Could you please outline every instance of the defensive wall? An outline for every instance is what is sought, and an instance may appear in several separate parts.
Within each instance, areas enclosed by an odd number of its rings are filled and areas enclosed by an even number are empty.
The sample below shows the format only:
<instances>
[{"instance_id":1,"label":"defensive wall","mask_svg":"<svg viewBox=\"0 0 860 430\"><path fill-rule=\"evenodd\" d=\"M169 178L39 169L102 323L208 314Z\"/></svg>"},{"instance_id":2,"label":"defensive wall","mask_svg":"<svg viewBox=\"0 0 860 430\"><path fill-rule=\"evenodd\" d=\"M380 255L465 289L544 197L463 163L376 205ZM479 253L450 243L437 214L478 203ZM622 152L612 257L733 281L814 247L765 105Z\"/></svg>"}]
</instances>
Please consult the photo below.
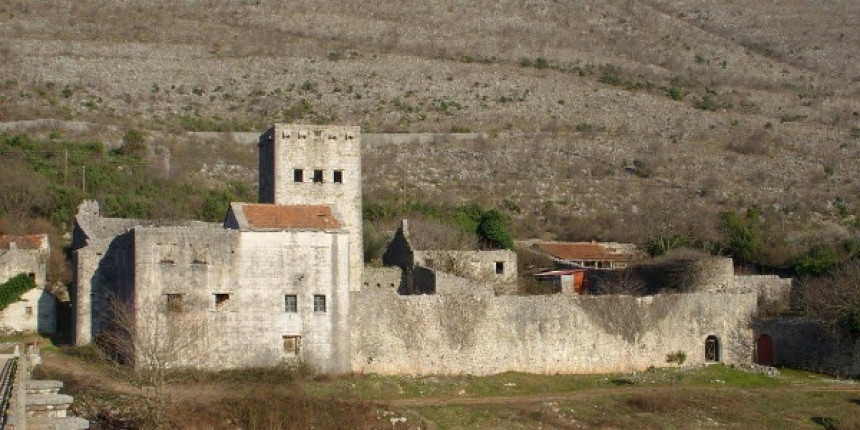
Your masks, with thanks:
<instances>
[{"instance_id":1,"label":"defensive wall","mask_svg":"<svg viewBox=\"0 0 860 430\"><path fill-rule=\"evenodd\" d=\"M849 377L860 377L860 340L845 333L838 333L825 327L814 321L797 317L782 316L758 320L754 326L757 348L757 356L768 357L773 365ZM768 352L760 351L769 348Z\"/></svg>"},{"instance_id":2,"label":"defensive wall","mask_svg":"<svg viewBox=\"0 0 860 430\"><path fill-rule=\"evenodd\" d=\"M756 309L757 295L753 293L703 293L662 295L638 298L627 296L500 296L492 297L437 295L402 296L378 291L351 292L352 371L387 374L491 374L509 371L540 373L592 373L640 371L652 366L667 366L666 354L680 350L687 354L686 364L696 365L705 363L705 345L710 336L719 341L717 360L724 363L748 363L752 355L752 334L748 324Z\"/></svg>"}]
</instances>

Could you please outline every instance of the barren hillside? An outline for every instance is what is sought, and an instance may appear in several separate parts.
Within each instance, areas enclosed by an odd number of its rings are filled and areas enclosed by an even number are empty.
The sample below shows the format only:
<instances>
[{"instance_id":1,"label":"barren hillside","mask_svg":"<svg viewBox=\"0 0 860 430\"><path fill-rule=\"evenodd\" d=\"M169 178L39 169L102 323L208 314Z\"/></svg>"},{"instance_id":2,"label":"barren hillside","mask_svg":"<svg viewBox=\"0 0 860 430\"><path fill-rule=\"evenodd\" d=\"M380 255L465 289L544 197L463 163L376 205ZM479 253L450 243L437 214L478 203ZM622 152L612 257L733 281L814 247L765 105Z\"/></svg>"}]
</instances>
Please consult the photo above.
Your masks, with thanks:
<instances>
[{"instance_id":1,"label":"barren hillside","mask_svg":"<svg viewBox=\"0 0 860 430\"><path fill-rule=\"evenodd\" d=\"M123 2L10 0L0 6L0 122L50 117L151 130L150 144L184 139L182 131L256 131L277 120L360 124L366 132L482 132L488 138L469 141L442 138L430 143L367 143L364 184L367 197L455 203L473 201L507 210L516 220L520 236L547 235L578 239L594 237L641 241L669 232L714 237L718 211L757 207L790 254L822 238L857 238L860 162L860 5L855 0L759 2L681 0L553 2L549 1L399 1L297 2L204 0ZM253 156L225 163L248 165ZM98 132L108 140L118 138L103 129ZM192 152L182 163L194 164Z\"/></svg>"}]
</instances>

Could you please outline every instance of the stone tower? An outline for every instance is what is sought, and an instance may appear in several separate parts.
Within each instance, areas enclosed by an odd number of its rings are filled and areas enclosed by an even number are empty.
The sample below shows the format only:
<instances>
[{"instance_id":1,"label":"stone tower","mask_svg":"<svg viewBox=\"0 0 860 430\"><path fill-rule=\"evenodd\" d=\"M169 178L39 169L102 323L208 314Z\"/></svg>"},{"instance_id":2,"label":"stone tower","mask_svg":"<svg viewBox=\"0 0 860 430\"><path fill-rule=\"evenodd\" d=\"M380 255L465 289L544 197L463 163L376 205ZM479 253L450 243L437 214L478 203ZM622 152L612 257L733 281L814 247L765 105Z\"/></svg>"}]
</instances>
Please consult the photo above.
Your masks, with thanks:
<instances>
[{"instance_id":1,"label":"stone tower","mask_svg":"<svg viewBox=\"0 0 860 430\"><path fill-rule=\"evenodd\" d=\"M361 289L363 264L361 163L360 127L355 126L332 126L276 124L259 137L259 202L283 205L330 205L350 233L349 247L350 263L350 291L357 291Z\"/></svg>"}]
</instances>

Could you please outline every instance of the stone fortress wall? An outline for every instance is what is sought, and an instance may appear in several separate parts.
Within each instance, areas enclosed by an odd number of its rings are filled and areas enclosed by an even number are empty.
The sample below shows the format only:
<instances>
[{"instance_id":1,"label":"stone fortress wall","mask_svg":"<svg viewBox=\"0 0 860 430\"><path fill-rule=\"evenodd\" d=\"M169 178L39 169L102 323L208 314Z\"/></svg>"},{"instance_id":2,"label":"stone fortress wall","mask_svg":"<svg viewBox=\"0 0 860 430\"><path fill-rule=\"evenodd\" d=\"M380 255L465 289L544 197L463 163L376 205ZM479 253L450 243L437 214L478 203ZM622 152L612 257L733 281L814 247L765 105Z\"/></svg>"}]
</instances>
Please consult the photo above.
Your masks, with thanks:
<instances>
[{"instance_id":1,"label":"stone fortress wall","mask_svg":"<svg viewBox=\"0 0 860 430\"><path fill-rule=\"evenodd\" d=\"M568 295L487 297L440 295L401 296L379 292L363 291L352 294L352 369L357 372L389 374L490 374L512 371L539 373L596 373L642 371L651 366L665 366L667 353L682 351L687 354L686 364L696 365L705 363L705 345L709 336L715 336L720 344L717 360L726 364L750 362L752 337L747 324L756 310L756 293L702 293L665 295L638 298L627 296L572 296Z\"/></svg>"}]
</instances>

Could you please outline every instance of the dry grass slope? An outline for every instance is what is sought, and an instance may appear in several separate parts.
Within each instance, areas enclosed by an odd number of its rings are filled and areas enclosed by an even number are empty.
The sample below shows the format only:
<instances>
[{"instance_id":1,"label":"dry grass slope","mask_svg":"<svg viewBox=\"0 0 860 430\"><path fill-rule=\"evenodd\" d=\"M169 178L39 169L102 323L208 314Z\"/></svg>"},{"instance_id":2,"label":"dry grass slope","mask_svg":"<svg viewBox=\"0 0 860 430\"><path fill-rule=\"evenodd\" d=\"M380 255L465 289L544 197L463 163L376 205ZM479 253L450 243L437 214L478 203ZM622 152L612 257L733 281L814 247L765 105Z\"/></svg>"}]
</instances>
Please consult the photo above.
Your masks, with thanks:
<instances>
[{"instance_id":1,"label":"dry grass slope","mask_svg":"<svg viewBox=\"0 0 860 430\"><path fill-rule=\"evenodd\" d=\"M707 236L719 210L759 206L788 237L788 247L828 238L856 236L860 165L860 35L856 30L860 7L854 0L781 2L778 8L764 1L741 5L726 0L550 2L477 1L464 3L387 2L161 1L120 2L11 0L0 7L0 121L40 118L70 119L172 132L184 130L257 130L274 121L359 123L366 131L479 131L489 137L469 142L440 140L431 144L367 144L365 185L367 196L482 203L488 206L518 208L512 215L524 220L517 233L584 239L595 237L636 240L664 231L704 231Z\"/></svg>"}]
</instances>

